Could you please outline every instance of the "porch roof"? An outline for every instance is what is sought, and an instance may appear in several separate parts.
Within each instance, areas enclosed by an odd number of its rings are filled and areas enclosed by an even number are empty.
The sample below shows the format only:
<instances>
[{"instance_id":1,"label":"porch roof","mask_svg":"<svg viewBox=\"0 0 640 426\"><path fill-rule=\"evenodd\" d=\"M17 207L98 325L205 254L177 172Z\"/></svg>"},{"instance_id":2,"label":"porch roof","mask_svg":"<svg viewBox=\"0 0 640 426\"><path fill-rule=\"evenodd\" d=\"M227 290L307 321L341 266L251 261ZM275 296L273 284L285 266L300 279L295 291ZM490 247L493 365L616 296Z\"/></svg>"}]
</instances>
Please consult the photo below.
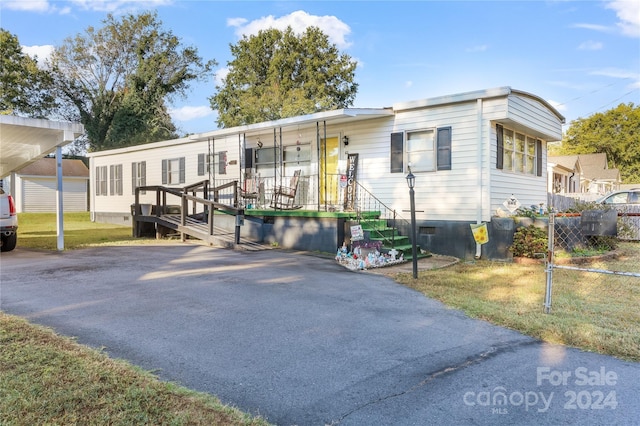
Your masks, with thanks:
<instances>
[{"instance_id":1,"label":"porch roof","mask_svg":"<svg viewBox=\"0 0 640 426\"><path fill-rule=\"evenodd\" d=\"M299 116L240 126L215 130L208 132L190 135L189 139L195 141L218 137L242 133L252 134L262 132L267 129L271 129L291 126L308 127L317 123L324 122L335 124L385 117L390 117L394 115L394 111L390 108L346 108L343 109L321 112Z\"/></svg>"}]
</instances>

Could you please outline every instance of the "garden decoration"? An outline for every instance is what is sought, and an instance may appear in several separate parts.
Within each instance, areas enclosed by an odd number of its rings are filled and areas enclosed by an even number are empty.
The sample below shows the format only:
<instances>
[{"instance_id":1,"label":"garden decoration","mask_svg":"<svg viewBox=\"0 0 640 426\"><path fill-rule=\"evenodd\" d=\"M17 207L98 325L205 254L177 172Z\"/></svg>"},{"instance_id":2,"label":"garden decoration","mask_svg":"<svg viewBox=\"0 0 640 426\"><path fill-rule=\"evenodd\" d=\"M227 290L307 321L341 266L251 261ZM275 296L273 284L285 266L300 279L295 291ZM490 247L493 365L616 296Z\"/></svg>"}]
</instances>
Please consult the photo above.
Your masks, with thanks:
<instances>
[{"instance_id":1,"label":"garden decoration","mask_svg":"<svg viewBox=\"0 0 640 426\"><path fill-rule=\"evenodd\" d=\"M403 254L397 257L399 251L392 249L386 254L379 252L380 244L377 242L361 242L363 243L353 245L350 252L345 244L338 248L335 259L338 263L351 270L365 270L373 268L378 268L403 263L405 262Z\"/></svg>"}]
</instances>

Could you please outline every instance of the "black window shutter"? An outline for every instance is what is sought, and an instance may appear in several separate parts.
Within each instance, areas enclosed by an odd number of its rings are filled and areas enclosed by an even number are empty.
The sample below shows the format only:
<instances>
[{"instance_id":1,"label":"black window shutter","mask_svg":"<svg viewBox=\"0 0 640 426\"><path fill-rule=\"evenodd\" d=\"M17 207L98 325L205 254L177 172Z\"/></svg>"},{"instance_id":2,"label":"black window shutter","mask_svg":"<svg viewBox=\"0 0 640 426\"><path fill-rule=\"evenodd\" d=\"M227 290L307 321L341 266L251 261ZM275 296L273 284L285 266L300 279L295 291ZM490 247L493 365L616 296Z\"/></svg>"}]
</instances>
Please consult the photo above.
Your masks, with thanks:
<instances>
[{"instance_id":1,"label":"black window shutter","mask_svg":"<svg viewBox=\"0 0 640 426\"><path fill-rule=\"evenodd\" d=\"M542 176L542 144L541 140L536 140L536 160L537 172L537 176Z\"/></svg>"},{"instance_id":2,"label":"black window shutter","mask_svg":"<svg viewBox=\"0 0 640 426\"><path fill-rule=\"evenodd\" d=\"M245 168L253 168L254 152L253 148L245 148L245 153L244 157L245 161Z\"/></svg>"},{"instance_id":3,"label":"black window shutter","mask_svg":"<svg viewBox=\"0 0 640 426\"><path fill-rule=\"evenodd\" d=\"M101 195L101 191L100 190L101 186L100 179L100 167L96 166L95 171L96 169L95 176L95 193L97 196Z\"/></svg>"},{"instance_id":4,"label":"black window shutter","mask_svg":"<svg viewBox=\"0 0 640 426\"><path fill-rule=\"evenodd\" d=\"M117 195L123 195L123 166L124 165L121 164L117 165L117 175L118 179L117 184Z\"/></svg>"},{"instance_id":5,"label":"black window shutter","mask_svg":"<svg viewBox=\"0 0 640 426\"><path fill-rule=\"evenodd\" d=\"M391 136L390 161L390 173L401 173L404 171L403 166L403 156L404 152L403 145L403 132L396 133L392 133Z\"/></svg>"},{"instance_id":6,"label":"black window shutter","mask_svg":"<svg viewBox=\"0 0 640 426\"><path fill-rule=\"evenodd\" d=\"M497 145L497 150L496 169L503 169L504 144L503 141L503 126L499 124L496 125Z\"/></svg>"},{"instance_id":7,"label":"black window shutter","mask_svg":"<svg viewBox=\"0 0 640 426\"><path fill-rule=\"evenodd\" d=\"M115 167L114 165L110 165L109 174L110 183L109 188L109 193L110 195L114 195L115 191Z\"/></svg>"},{"instance_id":8,"label":"black window shutter","mask_svg":"<svg viewBox=\"0 0 640 426\"><path fill-rule=\"evenodd\" d=\"M146 161L142 161L140 164L140 186L146 186ZM147 191L142 191L143 194L147 193L145 192Z\"/></svg>"},{"instance_id":9,"label":"black window shutter","mask_svg":"<svg viewBox=\"0 0 640 426\"><path fill-rule=\"evenodd\" d=\"M180 157L179 162L179 183L184 183L185 181L185 157Z\"/></svg>"},{"instance_id":10,"label":"black window shutter","mask_svg":"<svg viewBox=\"0 0 640 426\"><path fill-rule=\"evenodd\" d=\"M451 157L451 127L437 128L437 170L452 170Z\"/></svg>"},{"instance_id":11,"label":"black window shutter","mask_svg":"<svg viewBox=\"0 0 640 426\"><path fill-rule=\"evenodd\" d=\"M136 182L136 178L137 164L136 162L132 162L131 165L132 187L132 194L135 194Z\"/></svg>"},{"instance_id":12,"label":"black window shutter","mask_svg":"<svg viewBox=\"0 0 640 426\"><path fill-rule=\"evenodd\" d=\"M198 154L198 158L197 173L198 176L204 176L205 172L205 154Z\"/></svg>"},{"instance_id":13,"label":"black window shutter","mask_svg":"<svg viewBox=\"0 0 640 426\"><path fill-rule=\"evenodd\" d=\"M165 185L168 183L168 163L167 165L168 160L164 159L166 160L162 160L162 184Z\"/></svg>"}]
</instances>

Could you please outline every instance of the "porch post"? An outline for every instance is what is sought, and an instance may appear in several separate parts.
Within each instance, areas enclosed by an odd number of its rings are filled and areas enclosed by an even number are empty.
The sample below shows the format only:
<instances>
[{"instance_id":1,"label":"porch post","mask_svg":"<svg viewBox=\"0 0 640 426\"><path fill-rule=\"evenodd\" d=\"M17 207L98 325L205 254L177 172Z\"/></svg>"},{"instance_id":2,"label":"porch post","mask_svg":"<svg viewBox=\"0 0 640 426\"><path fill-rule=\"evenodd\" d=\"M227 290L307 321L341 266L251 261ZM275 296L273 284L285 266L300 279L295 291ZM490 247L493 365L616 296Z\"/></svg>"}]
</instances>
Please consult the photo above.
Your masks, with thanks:
<instances>
[{"instance_id":1,"label":"porch post","mask_svg":"<svg viewBox=\"0 0 640 426\"><path fill-rule=\"evenodd\" d=\"M57 145L55 157L56 165L57 188L56 192L57 198L56 197L57 210L57 250L61 251L64 250L64 219L63 212L64 214L63 201L63 174L61 145Z\"/></svg>"},{"instance_id":2,"label":"porch post","mask_svg":"<svg viewBox=\"0 0 640 426\"><path fill-rule=\"evenodd\" d=\"M327 189L328 189L327 182L327 134L326 121L327 120L323 121L324 144L323 154L324 158L324 166L323 170L324 174L323 178L324 184L324 210L327 211L327 194L328 196Z\"/></svg>"},{"instance_id":3,"label":"porch post","mask_svg":"<svg viewBox=\"0 0 640 426\"><path fill-rule=\"evenodd\" d=\"M317 161L317 195L316 193L317 201L317 209L319 212L321 208L320 203L320 193L321 195L320 186L320 181L321 183L320 174L321 170L320 169L320 157L321 153L320 144L320 131L319 122L316 122L316 139Z\"/></svg>"}]
</instances>

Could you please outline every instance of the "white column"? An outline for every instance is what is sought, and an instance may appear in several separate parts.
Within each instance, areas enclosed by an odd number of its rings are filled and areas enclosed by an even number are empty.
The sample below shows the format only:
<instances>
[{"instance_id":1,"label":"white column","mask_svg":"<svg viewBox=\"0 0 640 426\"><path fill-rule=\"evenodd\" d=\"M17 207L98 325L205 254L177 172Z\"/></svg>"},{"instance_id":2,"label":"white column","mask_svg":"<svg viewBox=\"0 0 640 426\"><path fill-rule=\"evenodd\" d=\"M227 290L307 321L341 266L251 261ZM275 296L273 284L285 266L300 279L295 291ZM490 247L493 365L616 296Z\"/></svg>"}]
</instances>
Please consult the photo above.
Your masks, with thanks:
<instances>
[{"instance_id":1,"label":"white column","mask_svg":"<svg viewBox=\"0 0 640 426\"><path fill-rule=\"evenodd\" d=\"M56 191L57 199L56 205L57 209L57 249L60 251L64 250L64 240L63 217L63 181L62 158L62 150L61 146L56 146L56 167L57 187Z\"/></svg>"}]
</instances>

